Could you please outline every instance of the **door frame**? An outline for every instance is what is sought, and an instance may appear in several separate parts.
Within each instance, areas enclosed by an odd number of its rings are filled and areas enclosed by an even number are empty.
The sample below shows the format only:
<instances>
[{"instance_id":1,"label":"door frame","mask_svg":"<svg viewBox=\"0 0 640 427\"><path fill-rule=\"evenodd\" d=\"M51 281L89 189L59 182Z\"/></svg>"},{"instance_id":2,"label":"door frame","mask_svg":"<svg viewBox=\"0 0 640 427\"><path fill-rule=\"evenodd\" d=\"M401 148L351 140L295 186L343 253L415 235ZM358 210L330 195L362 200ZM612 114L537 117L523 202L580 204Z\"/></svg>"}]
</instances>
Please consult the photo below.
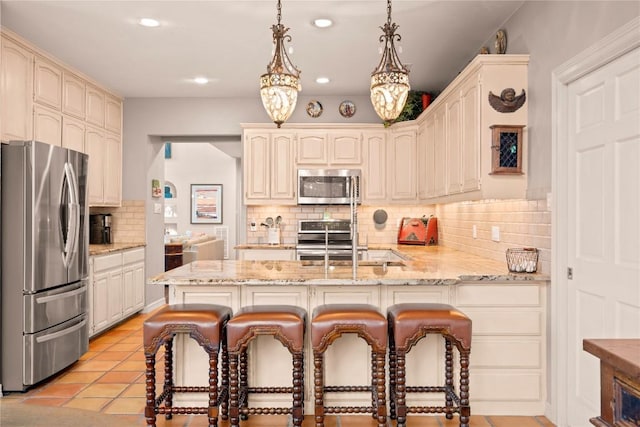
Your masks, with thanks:
<instances>
[{"instance_id":1,"label":"door frame","mask_svg":"<svg viewBox=\"0 0 640 427\"><path fill-rule=\"evenodd\" d=\"M568 138L568 85L580 78L596 70L640 46L640 16L628 23L558 67L552 73L552 240L551 297L550 301L551 317L550 367L549 378L550 391L546 415L559 427L567 426L570 400L568 394L568 380L567 373L572 361L568 361L568 326L567 309L569 301L567 272L568 264L567 254L568 250L568 179L567 168L569 152L566 142Z\"/></svg>"}]
</instances>

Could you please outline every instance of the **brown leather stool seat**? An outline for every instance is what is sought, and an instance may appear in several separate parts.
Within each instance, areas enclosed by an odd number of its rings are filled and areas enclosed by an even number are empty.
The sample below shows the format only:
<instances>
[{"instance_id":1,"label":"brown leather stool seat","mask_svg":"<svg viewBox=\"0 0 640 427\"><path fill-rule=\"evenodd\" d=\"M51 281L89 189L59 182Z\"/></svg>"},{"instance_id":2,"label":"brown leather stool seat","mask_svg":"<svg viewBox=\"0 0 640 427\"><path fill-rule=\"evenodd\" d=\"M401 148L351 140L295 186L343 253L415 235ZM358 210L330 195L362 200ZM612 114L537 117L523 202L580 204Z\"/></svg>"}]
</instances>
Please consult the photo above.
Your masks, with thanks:
<instances>
[{"instance_id":1,"label":"brown leather stool seat","mask_svg":"<svg viewBox=\"0 0 640 427\"><path fill-rule=\"evenodd\" d=\"M227 395L228 361L226 357L226 339L224 326L231 316L232 310L228 307L210 304L177 304L166 306L146 320L143 327L144 347L146 366L146 395L145 418L148 426L156 426L156 414L165 414L165 419L171 419L172 414L207 414L210 427L216 427L219 413L218 408L222 405L222 418L227 419ZM173 380L173 339L178 332L188 334L205 350L209 357L209 386L175 386ZM173 407L173 393L202 392L208 393L209 403L207 407ZM156 398L155 375L156 352L164 345L164 384L162 392ZM218 351L222 349L222 383L219 391L218 382Z\"/></svg>"},{"instance_id":2,"label":"brown leather stool seat","mask_svg":"<svg viewBox=\"0 0 640 427\"><path fill-rule=\"evenodd\" d=\"M306 312L303 308L285 305L247 306L238 311L235 315L227 324L228 349L230 365L230 427L239 427L240 417L245 421L249 415L258 414L270 415L291 414L294 427L301 427L304 416L304 405L303 401L304 389L304 338L306 319ZM292 387L249 387L247 371L248 367L248 349L250 342L260 335L269 335L280 341L292 355ZM292 393L293 402L291 408L248 408L249 393Z\"/></svg>"},{"instance_id":3,"label":"brown leather stool seat","mask_svg":"<svg viewBox=\"0 0 640 427\"><path fill-rule=\"evenodd\" d=\"M387 322L385 317L375 306L366 304L328 304L317 307L314 311L311 326L312 344L314 359L315 427L324 427L324 414L349 413L370 413L377 421L379 427L386 427L385 364L385 360L387 344ZM354 333L366 341L371 348L371 366L372 372L371 385L359 386L324 386L324 354L330 345L345 333ZM330 392L371 392L372 406L324 406L324 394Z\"/></svg>"},{"instance_id":4,"label":"brown leather stool seat","mask_svg":"<svg viewBox=\"0 0 640 427\"><path fill-rule=\"evenodd\" d=\"M472 322L464 313L447 304L425 303L405 303L390 306L387 313L390 342L390 418L397 418L397 427L405 427L407 413L444 413L447 419L452 419L455 412L459 414L460 427L468 427L470 415L469 392L469 357L471 349ZM406 386L406 355L414 345L428 334L441 334L445 340L445 386ZM406 393L417 393L443 393L445 397L445 406L406 406ZM459 396L456 392L454 383L453 356L452 344L454 343L460 355Z\"/></svg>"}]
</instances>

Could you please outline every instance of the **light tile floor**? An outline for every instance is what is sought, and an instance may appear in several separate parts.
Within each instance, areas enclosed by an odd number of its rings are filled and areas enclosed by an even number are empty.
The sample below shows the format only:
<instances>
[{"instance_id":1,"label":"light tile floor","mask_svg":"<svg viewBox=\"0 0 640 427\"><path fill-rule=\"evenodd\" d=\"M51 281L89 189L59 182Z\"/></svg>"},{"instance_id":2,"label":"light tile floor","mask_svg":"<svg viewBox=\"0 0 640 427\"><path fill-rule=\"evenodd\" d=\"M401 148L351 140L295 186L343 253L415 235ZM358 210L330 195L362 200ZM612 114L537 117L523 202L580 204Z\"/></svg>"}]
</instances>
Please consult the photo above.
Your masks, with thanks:
<instances>
[{"instance_id":1,"label":"light tile floor","mask_svg":"<svg viewBox=\"0 0 640 427\"><path fill-rule=\"evenodd\" d=\"M109 331L91 340L89 350L77 363L53 378L25 393L9 393L2 398L4 404L33 405L33 411L38 411L38 407L52 407L87 410L101 414L101 419L112 419L111 425L146 425L143 413L145 402L144 356L142 346L142 325L149 314L138 314ZM502 416L483 416L473 415L471 419L470 427L554 427L544 416L526 417ZM199 415L182 415L167 421L160 415L157 420L157 427L169 426L192 427L207 426L206 417ZM423 417L413 416L408 419L407 427L458 427L458 419L446 420L443 416ZM377 424L368 416L343 416L340 420L327 416L325 427L349 426L354 427L373 427ZM285 417L278 416L252 416L248 422L242 422L242 427L282 427L286 425ZM163 365L161 351L156 366L158 380L162 378ZM65 412L61 411L59 423L47 412L48 420L54 425L63 425ZM313 416L307 416L303 425L309 427L314 425ZM219 427L227 427L229 423L221 421Z\"/></svg>"}]
</instances>

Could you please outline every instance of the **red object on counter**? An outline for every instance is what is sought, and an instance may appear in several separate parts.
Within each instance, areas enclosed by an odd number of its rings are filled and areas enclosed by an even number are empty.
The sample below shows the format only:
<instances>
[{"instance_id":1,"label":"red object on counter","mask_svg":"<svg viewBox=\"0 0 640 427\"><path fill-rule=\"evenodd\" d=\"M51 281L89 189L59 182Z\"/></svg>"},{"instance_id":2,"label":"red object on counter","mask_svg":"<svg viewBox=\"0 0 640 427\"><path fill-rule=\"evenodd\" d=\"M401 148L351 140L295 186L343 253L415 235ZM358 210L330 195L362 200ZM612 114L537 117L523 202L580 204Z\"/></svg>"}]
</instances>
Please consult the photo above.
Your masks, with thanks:
<instances>
[{"instance_id":1,"label":"red object on counter","mask_svg":"<svg viewBox=\"0 0 640 427\"><path fill-rule=\"evenodd\" d=\"M418 245L438 245L437 219L432 216L427 219L425 218L410 218L406 217L402 219L398 234L397 241L398 244Z\"/></svg>"}]
</instances>

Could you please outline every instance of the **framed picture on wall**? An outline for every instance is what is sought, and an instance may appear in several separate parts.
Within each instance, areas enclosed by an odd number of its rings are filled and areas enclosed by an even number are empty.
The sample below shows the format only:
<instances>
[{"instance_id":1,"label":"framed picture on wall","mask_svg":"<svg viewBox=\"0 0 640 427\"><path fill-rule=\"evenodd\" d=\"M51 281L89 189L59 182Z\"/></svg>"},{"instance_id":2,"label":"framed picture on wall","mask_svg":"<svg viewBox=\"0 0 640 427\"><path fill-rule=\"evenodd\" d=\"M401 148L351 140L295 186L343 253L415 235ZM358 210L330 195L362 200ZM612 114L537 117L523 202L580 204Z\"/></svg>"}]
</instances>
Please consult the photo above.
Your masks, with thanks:
<instances>
[{"instance_id":1,"label":"framed picture on wall","mask_svg":"<svg viewBox=\"0 0 640 427\"><path fill-rule=\"evenodd\" d=\"M191 184L191 223L205 223L222 224L222 215L223 211L222 200L222 184Z\"/></svg>"}]
</instances>

